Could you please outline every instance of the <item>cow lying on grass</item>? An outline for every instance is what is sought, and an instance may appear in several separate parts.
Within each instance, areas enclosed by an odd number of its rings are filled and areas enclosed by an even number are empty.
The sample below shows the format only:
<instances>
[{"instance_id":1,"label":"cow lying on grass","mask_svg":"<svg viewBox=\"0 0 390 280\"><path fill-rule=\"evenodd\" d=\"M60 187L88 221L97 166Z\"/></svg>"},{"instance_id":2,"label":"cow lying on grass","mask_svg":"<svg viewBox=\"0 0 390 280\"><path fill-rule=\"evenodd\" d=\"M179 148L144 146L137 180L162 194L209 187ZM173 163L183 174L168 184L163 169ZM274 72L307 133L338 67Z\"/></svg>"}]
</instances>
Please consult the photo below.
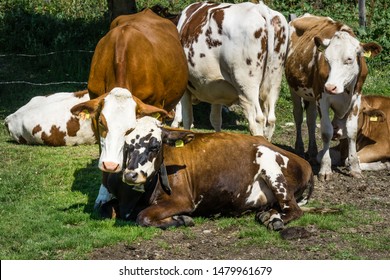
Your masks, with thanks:
<instances>
[{"instance_id":1,"label":"cow lying on grass","mask_svg":"<svg viewBox=\"0 0 390 280\"><path fill-rule=\"evenodd\" d=\"M33 98L25 105L20 108L14 113L6 117L5 122L6 127L9 132L11 137L17 142L23 144L42 144L52 146L78 145L83 144L93 144L97 142L92 127L92 123L89 114L82 113L78 116L73 116L70 110L73 106L82 102L89 100L88 90L77 92L64 92L56 93L46 96L37 96Z\"/></svg>"},{"instance_id":2,"label":"cow lying on grass","mask_svg":"<svg viewBox=\"0 0 390 280\"><path fill-rule=\"evenodd\" d=\"M359 113L358 122L357 148L360 167L363 170L377 170L390 169L390 121L388 117L390 114L390 98L383 96L362 96L361 103L361 107ZM331 150L332 163L335 165L340 165L341 163L345 163L348 155L348 141L344 141L347 139L341 139L340 144ZM341 136L340 128L337 122L334 121L333 124L335 132L335 139Z\"/></svg>"},{"instance_id":3,"label":"cow lying on grass","mask_svg":"<svg viewBox=\"0 0 390 280\"><path fill-rule=\"evenodd\" d=\"M195 133L183 130L173 130L162 127L159 121L151 117L143 117L137 121L136 127L126 138L124 157L124 168L120 174L109 174L108 189L117 198L116 215L122 218L135 218L138 225L165 228L172 226L193 225L192 216L202 216L219 215L237 216L250 211L257 211L256 219L269 229L280 230L289 222L300 217L303 213L296 202L306 202L313 191L313 174L310 164L300 157L273 145L260 136L228 133ZM139 205L132 209L137 200ZM133 188L141 192L134 192Z\"/></svg>"}]
</instances>

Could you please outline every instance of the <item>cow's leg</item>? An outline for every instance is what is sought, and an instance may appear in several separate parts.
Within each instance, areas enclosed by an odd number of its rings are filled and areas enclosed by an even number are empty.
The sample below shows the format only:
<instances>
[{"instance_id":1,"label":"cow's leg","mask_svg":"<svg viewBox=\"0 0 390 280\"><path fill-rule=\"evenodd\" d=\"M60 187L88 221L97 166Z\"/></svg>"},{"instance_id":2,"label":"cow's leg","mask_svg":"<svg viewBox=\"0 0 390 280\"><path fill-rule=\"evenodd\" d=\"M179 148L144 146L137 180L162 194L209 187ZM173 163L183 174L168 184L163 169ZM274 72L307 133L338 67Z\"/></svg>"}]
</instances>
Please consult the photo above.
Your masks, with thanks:
<instances>
[{"instance_id":1,"label":"cow's leg","mask_svg":"<svg viewBox=\"0 0 390 280\"><path fill-rule=\"evenodd\" d=\"M360 166L361 170L372 171L386 170L390 170L390 162L388 161L384 162L380 161L375 161L377 162L361 163L360 162Z\"/></svg>"},{"instance_id":2,"label":"cow's leg","mask_svg":"<svg viewBox=\"0 0 390 280\"><path fill-rule=\"evenodd\" d=\"M173 122L172 121L171 127L176 128L178 128L182 122L183 121L182 110L182 106L180 101L176 106L175 109L175 116Z\"/></svg>"},{"instance_id":3,"label":"cow's leg","mask_svg":"<svg viewBox=\"0 0 390 280\"><path fill-rule=\"evenodd\" d=\"M333 127L331 121L329 117L329 104L325 101L321 99L319 103L319 107L321 116L321 136L323 143L323 148L319 155L319 160L321 164L320 170L318 176L319 180L323 181L324 180L330 180L332 175L331 160L330 153L329 148L330 150L330 143L333 136Z\"/></svg>"},{"instance_id":4,"label":"cow's leg","mask_svg":"<svg viewBox=\"0 0 390 280\"><path fill-rule=\"evenodd\" d=\"M258 180L264 180L264 181L272 192L277 201L278 205L266 212L260 212L256 214L256 219L266 225L268 229L277 230L281 230L285 224L292 220L302 216L303 212L299 207L294 196L294 192L288 184L286 178L283 173L281 166L285 166L288 161L287 157L285 160L280 154L277 158L273 151L264 147L259 147L258 153L256 159L256 163L258 163L260 167Z\"/></svg>"},{"instance_id":5,"label":"cow's leg","mask_svg":"<svg viewBox=\"0 0 390 280\"><path fill-rule=\"evenodd\" d=\"M271 141L275 128L276 118L275 111L275 107L278 96L278 92L270 92L269 94L263 102L264 113L266 117L265 132L265 136L269 142L270 141Z\"/></svg>"},{"instance_id":6,"label":"cow's leg","mask_svg":"<svg viewBox=\"0 0 390 280\"><path fill-rule=\"evenodd\" d=\"M316 142L316 129L317 109L316 103L315 101L311 101L307 103L306 116L306 121L308 129L309 140L308 147L308 153L309 159L315 159L318 153L318 150Z\"/></svg>"},{"instance_id":7,"label":"cow's leg","mask_svg":"<svg viewBox=\"0 0 390 280\"><path fill-rule=\"evenodd\" d=\"M218 132L221 131L222 121L222 105L220 104L211 104L210 120L212 127L213 125L214 130Z\"/></svg>"},{"instance_id":8,"label":"cow's leg","mask_svg":"<svg viewBox=\"0 0 390 280\"><path fill-rule=\"evenodd\" d=\"M258 92L258 88L256 93L251 95L249 94L245 94L241 92L239 95L239 104L242 108L245 115L248 120L250 133L253 135L257 135L264 136L264 128L265 118L262 111L260 106Z\"/></svg>"},{"instance_id":9,"label":"cow's leg","mask_svg":"<svg viewBox=\"0 0 390 280\"><path fill-rule=\"evenodd\" d=\"M293 92L293 89L290 88L292 100L293 102L293 113L296 130L295 152L295 153L302 157L304 157L304 144L302 138L302 132L303 112L302 99L298 95Z\"/></svg>"},{"instance_id":10,"label":"cow's leg","mask_svg":"<svg viewBox=\"0 0 390 280\"><path fill-rule=\"evenodd\" d=\"M357 133L358 127L358 113L360 108L361 98L361 94L356 94L356 98L352 105L352 109L348 116L346 120L346 126L348 142L348 160L350 167L350 172L352 176L357 177L362 177L356 146Z\"/></svg>"},{"instance_id":11,"label":"cow's leg","mask_svg":"<svg viewBox=\"0 0 390 280\"><path fill-rule=\"evenodd\" d=\"M182 105L182 109L183 125L184 129L191 129L193 122L193 110L191 96L190 92L187 90L184 94L180 101Z\"/></svg>"},{"instance_id":12,"label":"cow's leg","mask_svg":"<svg viewBox=\"0 0 390 280\"><path fill-rule=\"evenodd\" d=\"M102 182L100 186L99 192L97 198L96 197L94 208L97 209L102 205L112 199L112 195L108 190L106 186L107 186L107 181L109 174L110 173L104 172L102 174Z\"/></svg>"},{"instance_id":13,"label":"cow's leg","mask_svg":"<svg viewBox=\"0 0 390 280\"><path fill-rule=\"evenodd\" d=\"M191 217L179 213L190 213L193 209L193 207L189 206L191 204L181 201L178 203L171 201L164 201L152 205L143 210L138 214L136 222L142 226L149 226L158 227L164 229L169 227L188 226L193 226L194 223ZM184 206L184 204L188 204L188 206Z\"/></svg>"}]
</instances>

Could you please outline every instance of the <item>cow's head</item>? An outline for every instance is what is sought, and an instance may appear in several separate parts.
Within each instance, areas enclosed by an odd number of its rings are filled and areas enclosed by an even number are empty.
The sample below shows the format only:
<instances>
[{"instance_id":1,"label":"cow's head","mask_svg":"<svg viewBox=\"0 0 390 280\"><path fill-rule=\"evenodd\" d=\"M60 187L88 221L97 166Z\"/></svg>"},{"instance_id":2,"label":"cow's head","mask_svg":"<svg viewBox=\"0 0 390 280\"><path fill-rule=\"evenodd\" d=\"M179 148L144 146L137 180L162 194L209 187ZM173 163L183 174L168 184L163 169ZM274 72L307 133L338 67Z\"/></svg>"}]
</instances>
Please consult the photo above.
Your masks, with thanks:
<instances>
[{"instance_id":1,"label":"cow's head","mask_svg":"<svg viewBox=\"0 0 390 280\"><path fill-rule=\"evenodd\" d=\"M141 186L150 180L157 172L161 171L163 164L163 144L167 144L173 146L181 146L187 144L194 138L194 134L190 131L169 129L163 128L160 121L151 117L146 116L137 120L137 123L134 130L129 133L126 137L124 153L125 163L124 161L123 182L129 185L136 186Z\"/></svg>"},{"instance_id":2,"label":"cow's head","mask_svg":"<svg viewBox=\"0 0 390 280\"><path fill-rule=\"evenodd\" d=\"M365 71L367 71L366 66L361 66L365 63L363 55L368 54L373 57L380 53L382 47L375 43L370 43L362 44L354 37L351 29L343 30L336 32L332 38L324 40L318 37L314 38L315 43L318 51L322 52L320 55L319 70L321 78L325 81L324 89L327 93L334 94L339 94L344 92L347 87L353 87L348 90L353 91L363 67ZM367 73L363 73L365 76Z\"/></svg>"},{"instance_id":3,"label":"cow's head","mask_svg":"<svg viewBox=\"0 0 390 280\"><path fill-rule=\"evenodd\" d=\"M161 116L169 116L165 110L149 105L145 104L140 100L131 94L130 91L124 88L113 88L110 92L99 97L77 105L70 110L74 115L87 114L93 121L96 135L100 142L101 153L98 166L103 171L116 173L121 171L123 160L123 149L125 140L125 136L129 134L135 127L137 117L148 115L158 114Z\"/></svg>"}]
</instances>

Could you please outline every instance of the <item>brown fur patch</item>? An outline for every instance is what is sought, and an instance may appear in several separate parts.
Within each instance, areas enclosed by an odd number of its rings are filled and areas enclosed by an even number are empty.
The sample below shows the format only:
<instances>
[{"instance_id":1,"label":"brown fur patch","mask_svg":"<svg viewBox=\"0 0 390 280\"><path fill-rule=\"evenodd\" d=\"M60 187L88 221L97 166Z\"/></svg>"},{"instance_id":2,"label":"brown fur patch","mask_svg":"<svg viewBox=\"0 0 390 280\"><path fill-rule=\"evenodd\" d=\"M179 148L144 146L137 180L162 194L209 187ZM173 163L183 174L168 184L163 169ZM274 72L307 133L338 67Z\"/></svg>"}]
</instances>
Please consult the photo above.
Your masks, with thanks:
<instances>
[{"instance_id":1,"label":"brown fur patch","mask_svg":"<svg viewBox=\"0 0 390 280\"><path fill-rule=\"evenodd\" d=\"M72 136L73 137L77 135L77 133L80 129L80 125L79 120L75 117L71 117L67 123L67 130L68 136Z\"/></svg>"},{"instance_id":2,"label":"brown fur patch","mask_svg":"<svg viewBox=\"0 0 390 280\"><path fill-rule=\"evenodd\" d=\"M33 135L41 131L42 129L43 128L39 125L38 125L34 127L32 131L32 135Z\"/></svg>"},{"instance_id":3,"label":"brown fur patch","mask_svg":"<svg viewBox=\"0 0 390 280\"><path fill-rule=\"evenodd\" d=\"M51 127L50 134L48 135L44 132L43 131L41 137L44 143L51 146L65 146L65 140L64 138L66 134L67 133L62 131L56 126L54 125Z\"/></svg>"}]
</instances>

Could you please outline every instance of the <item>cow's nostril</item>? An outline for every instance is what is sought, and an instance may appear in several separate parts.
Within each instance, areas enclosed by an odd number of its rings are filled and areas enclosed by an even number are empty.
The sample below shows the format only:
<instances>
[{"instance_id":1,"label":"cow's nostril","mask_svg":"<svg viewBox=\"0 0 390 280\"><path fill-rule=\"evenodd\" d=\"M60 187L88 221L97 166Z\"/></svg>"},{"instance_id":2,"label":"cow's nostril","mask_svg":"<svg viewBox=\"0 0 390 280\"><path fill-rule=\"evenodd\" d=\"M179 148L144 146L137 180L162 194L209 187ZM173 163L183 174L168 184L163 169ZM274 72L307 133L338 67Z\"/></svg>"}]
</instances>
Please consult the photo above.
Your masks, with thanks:
<instances>
[{"instance_id":1,"label":"cow's nostril","mask_svg":"<svg viewBox=\"0 0 390 280\"><path fill-rule=\"evenodd\" d=\"M135 182L138 176L138 173L134 171L128 171L130 172L126 172L124 176L125 176L125 180L129 182Z\"/></svg>"}]
</instances>

